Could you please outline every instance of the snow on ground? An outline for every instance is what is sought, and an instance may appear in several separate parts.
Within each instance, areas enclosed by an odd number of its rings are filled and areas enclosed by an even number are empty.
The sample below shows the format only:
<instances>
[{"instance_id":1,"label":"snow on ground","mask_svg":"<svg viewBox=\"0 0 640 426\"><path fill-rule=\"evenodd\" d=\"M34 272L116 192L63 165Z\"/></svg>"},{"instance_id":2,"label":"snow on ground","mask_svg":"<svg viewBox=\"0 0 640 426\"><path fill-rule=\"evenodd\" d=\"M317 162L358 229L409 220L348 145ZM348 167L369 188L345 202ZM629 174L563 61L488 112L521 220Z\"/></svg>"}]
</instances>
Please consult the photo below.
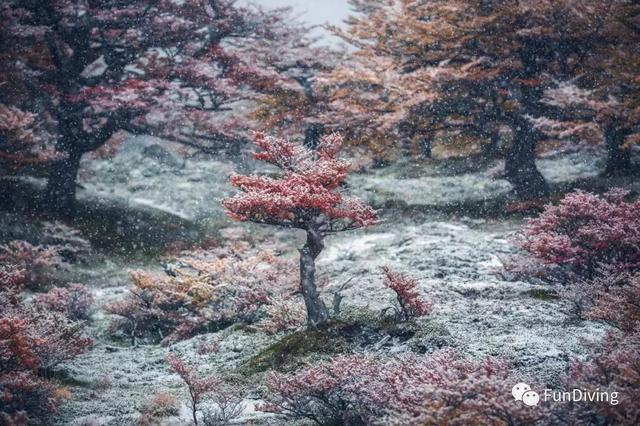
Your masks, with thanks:
<instances>
[{"instance_id":1,"label":"snow on ground","mask_svg":"<svg viewBox=\"0 0 640 426\"><path fill-rule=\"evenodd\" d=\"M410 217L387 210L381 224L371 228L329 237L318 264L320 276L329 281L322 294L330 306L333 292L343 283L353 277L343 294L342 315L375 320L392 301L392 295L382 284L380 266L388 265L411 274L420 280L425 297L434 303L434 313L421 323L417 333L407 340L394 338L381 342L379 350L394 353L408 351L428 352L444 347L453 347L468 357L497 356L508 359L521 374L523 382L532 379L553 385L570 360L583 354L584 339L597 339L605 330L596 323L573 321L548 287L502 280L495 272L501 264L500 260L514 251L509 239L522 224L519 220L470 219L462 217ZM91 351L68 365L68 381L74 397L61 407L51 424L133 425L153 392L163 391L184 396L178 377L169 373L163 357L168 348L142 345L135 348L110 340L106 332L109 316L98 312L90 329L98 342ZM218 201L231 192L226 182L232 168L229 164L210 160L182 162L156 140L147 137L142 144L128 146L112 161L95 161L86 166L85 190L129 198L196 221L209 221L228 227ZM507 182L491 178L489 171L450 176L428 168L410 175L393 166L370 174L355 175L350 181L351 189L380 205L398 199L427 204L498 196L510 190ZM280 338L240 327L233 327L211 335L198 336L173 346L172 350L202 366L201 373L230 372ZM107 258L99 267L79 268L73 273L92 287L99 305L123 296L128 289L127 270L150 265L128 264ZM571 154L538 161L541 169L551 181L563 181L594 175L598 157L579 158ZM246 401L248 418L255 424L284 424L284 420L254 412L261 385L256 382ZM222 340L220 352L208 355L197 355L195 349L199 341L216 337ZM293 252L302 239L285 231L280 238L288 244ZM184 424L189 416L183 406L180 416L169 419L167 424ZM248 234L269 232L251 227Z\"/></svg>"},{"instance_id":2,"label":"snow on ground","mask_svg":"<svg viewBox=\"0 0 640 426\"><path fill-rule=\"evenodd\" d=\"M143 136L133 138L126 142L115 158L107 160L86 160L81 173L83 190L104 197L121 197L133 204L138 204L154 208L193 221L225 217L219 201L231 192L228 182L228 177L233 171L232 163L206 159L194 160L183 160L174 151L176 147L155 138Z\"/></svg>"},{"instance_id":3,"label":"snow on ground","mask_svg":"<svg viewBox=\"0 0 640 426\"><path fill-rule=\"evenodd\" d=\"M473 356L498 356L506 358L523 367L523 372L550 381L565 367L568 358L581 352L582 339L594 339L604 330L594 323L574 322L567 316L557 300L538 296L549 294L550 287L502 280L496 273L501 264L499 260L514 252L508 238L521 226L519 222L505 223L493 222L467 225L461 221L408 224L389 222L358 235L336 237L327 243L328 248L319 261L319 268L330 275L335 287L350 277L355 276L354 284L344 291L344 307L356 306L379 312L392 301L392 293L383 287L380 266L389 265L397 270L406 271L421 281L423 294L436 305L428 324L432 327L439 326L447 343Z\"/></svg>"},{"instance_id":4,"label":"snow on ground","mask_svg":"<svg viewBox=\"0 0 640 426\"><path fill-rule=\"evenodd\" d=\"M442 167L425 167L416 170L416 166L400 163L368 173L351 176L349 182L356 194L375 206L381 206L390 201L398 201L409 206L432 206L490 199L507 195L511 190L511 186L506 180L493 176L504 167L500 161L495 166L484 170L453 175L443 175ZM604 152L594 151L588 153L580 152L570 153L536 160L538 167L549 183L562 183L596 176L603 168Z\"/></svg>"},{"instance_id":5,"label":"snow on ground","mask_svg":"<svg viewBox=\"0 0 640 426\"><path fill-rule=\"evenodd\" d=\"M141 136L126 141L123 148L113 159L85 161L82 184L86 191L106 197L115 196L123 198L131 204L139 204L174 214L179 217L195 221L211 221L218 225L224 216L219 200L233 192L227 181L234 170L244 171L255 168L255 164L243 157L237 167L228 162L207 159L183 160L171 151L177 148L156 138ZM348 181L351 191L376 207L398 202L411 206L433 206L491 199L508 194L512 186L505 180L493 176L500 165L484 170L453 175L446 170L446 164L417 165L400 162L391 166L350 176ZM550 183L568 182L597 175L603 167L604 152L596 151L576 152L539 159L538 166Z\"/></svg>"},{"instance_id":6,"label":"snow on ground","mask_svg":"<svg viewBox=\"0 0 640 426\"><path fill-rule=\"evenodd\" d=\"M604 329L595 323L572 322L556 299L538 298L533 290L549 290L544 287L518 282L503 281L494 273L500 258L513 251L507 239L521 225L517 222L490 222L460 220L413 223L407 220L388 221L369 230L333 236L327 242L327 248L320 258L318 268L332 282L322 292L328 303L337 286L352 277L356 277L344 291L343 312L365 312L374 317L392 302L392 294L383 286L379 267L387 264L397 269L409 272L421 281L423 294L436 305L433 314L422 323L418 333L408 341L388 340L381 350L393 353L415 350L428 351L451 346L467 356L496 356L507 359L521 372L523 379L553 384L571 359L582 355L583 339L596 339ZM111 342L104 333L108 320L105 314L97 314L92 333L98 337L98 344L86 355L69 365L69 372L74 398L63 406L56 418L58 424L80 424L88 419L96 420L97 424L122 425L134 423L151 394L161 391L184 395L179 379L169 373L162 357L168 349L156 346L127 347ZM222 339L221 350L215 354L201 356L194 353L198 342L214 337L210 335L198 336L173 346L172 350L202 366L201 374L233 370L279 338L239 328L233 328L214 334ZM113 286L96 289L96 296L101 304L122 296L127 288L116 273ZM179 423L189 418L185 409L182 419L172 419ZM109 378L108 386L100 386L104 376ZM258 420L268 422L271 418L258 416ZM247 408L257 401L247 399ZM112 270L121 267L111 264Z\"/></svg>"}]
</instances>

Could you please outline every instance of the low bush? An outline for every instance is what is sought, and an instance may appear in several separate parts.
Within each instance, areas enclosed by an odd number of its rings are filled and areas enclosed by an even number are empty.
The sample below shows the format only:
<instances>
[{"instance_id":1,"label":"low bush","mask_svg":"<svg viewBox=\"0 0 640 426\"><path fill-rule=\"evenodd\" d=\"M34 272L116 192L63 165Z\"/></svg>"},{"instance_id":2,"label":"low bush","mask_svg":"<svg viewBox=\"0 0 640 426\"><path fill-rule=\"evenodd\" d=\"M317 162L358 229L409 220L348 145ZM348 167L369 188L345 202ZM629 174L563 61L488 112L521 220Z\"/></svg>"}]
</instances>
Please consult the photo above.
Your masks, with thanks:
<instances>
[{"instance_id":1,"label":"low bush","mask_svg":"<svg viewBox=\"0 0 640 426\"><path fill-rule=\"evenodd\" d=\"M568 424L640 424L640 409L635 401L640 400L640 361L637 355L640 351L640 222L640 201L627 201L628 192L620 190L612 190L601 196L579 191L568 195L556 206L548 206L538 218L530 220L519 239L519 245L526 253L511 262L507 270L523 276L534 276L540 279L563 284L560 296L571 302L581 317L603 321L618 329L609 331L601 342L590 345L592 350L587 360L574 361L565 380L565 388L607 393L610 399L613 394L618 402L604 401L566 403L554 408L555 421Z\"/></svg>"},{"instance_id":2,"label":"low bush","mask_svg":"<svg viewBox=\"0 0 640 426\"><path fill-rule=\"evenodd\" d=\"M258 327L262 330L270 334L274 334L280 332L294 330L304 326L306 322L306 311L302 300L273 300L265 306L264 313L264 319L258 323Z\"/></svg>"},{"instance_id":3,"label":"low bush","mask_svg":"<svg viewBox=\"0 0 640 426\"><path fill-rule=\"evenodd\" d=\"M526 255L515 262L511 263L511 269L523 273L530 269L547 269L546 278L553 280L556 273L563 277L569 274L584 279L594 278L602 265L615 268L619 271L632 271L640 268L640 201L626 201L627 191L617 189L608 192L601 196L579 191L568 194L555 206L547 206L540 216L529 220L516 242ZM542 277L542 272L536 274Z\"/></svg>"},{"instance_id":4,"label":"low bush","mask_svg":"<svg viewBox=\"0 0 640 426\"><path fill-rule=\"evenodd\" d=\"M171 394L164 392L157 392L150 396L149 400L143 408L142 412L150 419L156 419L172 416L176 416L179 414L180 408L179 402L177 397Z\"/></svg>"},{"instance_id":5,"label":"low bush","mask_svg":"<svg viewBox=\"0 0 640 426\"><path fill-rule=\"evenodd\" d=\"M215 393L211 395L211 405L203 409L203 424L206 426L225 426L230 425L232 421L242 415L245 409L244 399L240 390L236 388L222 385Z\"/></svg>"},{"instance_id":6,"label":"low bush","mask_svg":"<svg viewBox=\"0 0 640 426\"><path fill-rule=\"evenodd\" d=\"M55 287L48 292L37 296L36 295L35 304L51 311L60 312L72 320L88 320L91 314L91 310L94 300L92 295L85 285L76 283L65 287Z\"/></svg>"},{"instance_id":7,"label":"low bush","mask_svg":"<svg viewBox=\"0 0 640 426\"><path fill-rule=\"evenodd\" d=\"M506 364L494 359L472 361L459 358L453 351L442 351L423 358L410 356L402 358L391 358L362 354L343 356L291 373L273 373L267 380L268 393L262 410L283 414L291 418L306 419L319 425L420 424L439 424L462 425L472 424L505 425L536 422L546 414L543 408L534 410L512 399L511 391L514 381Z\"/></svg>"},{"instance_id":8,"label":"low bush","mask_svg":"<svg viewBox=\"0 0 640 426\"><path fill-rule=\"evenodd\" d=\"M574 424L635 425L640 424L640 405L636 402L640 400L640 348L640 324L636 323L638 328L632 331L622 332L610 332L601 343L597 344L588 361L577 361L572 364L570 372L565 384L565 389L581 389L593 392L607 392L609 399L586 404L579 402L563 407L558 417ZM612 396L617 400L612 404Z\"/></svg>"},{"instance_id":9,"label":"low bush","mask_svg":"<svg viewBox=\"0 0 640 426\"><path fill-rule=\"evenodd\" d=\"M84 237L80 231L65 224L60 222L44 222L43 226L41 243L50 246L55 246L58 254L63 260L70 263L83 262L89 261L95 255L89 241Z\"/></svg>"},{"instance_id":10,"label":"low bush","mask_svg":"<svg viewBox=\"0 0 640 426\"><path fill-rule=\"evenodd\" d=\"M112 324L113 329L123 329L134 341L140 337L157 336L164 345L189 337L199 330L213 330L227 324L238 322L255 323L265 317L265 307L278 301L293 298L296 271L292 263L270 252L256 252L221 248L216 250L189 252L174 261L164 275L138 271L131 274L134 287L126 299L110 304L106 308L107 312L121 317Z\"/></svg>"},{"instance_id":11,"label":"low bush","mask_svg":"<svg viewBox=\"0 0 640 426\"><path fill-rule=\"evenodd\" d=\"M597 311L606 308L601 304L620 296L629 289L630 275L640 268L640 201L626 201L628 193L622 190L612 190L601 196L579 191L566 195L557 206L547 206L540 216L529 221L516 241L523 252L505 261L505 272L513 278L533 277L543 281L561 284L560 297L572 303L572 311L580 317L598 316Z\"/></svg>"},{"instance_id":12,"label":"low bush","mask_svg":"<svg viewBox=\"0 0 640 426\"><path fill-rule=\"evenodd\" d=\"M85 352L92 340L84 335L82 323L71 320L65 314L47 309L36 304L26 304L16 290L0 291L0 414L8 419L26 416L33 418L40 417L55 409L57 402L65 396L54 382L46 378L49 372L63 362L70 360Z\"/></svg>"},{"instance_id":13,"label":"low bush","mask_svg":"<svg viewBox=\"0 0 640 426\"><path fill-rule=\"evenodd\" d=\"M5 288L9 286L18 289L22 287L36 288L41 286L50 282L53 272L57 269L67 269L69 264L64 261L60 255L60 247L56 246L47 246L33 245L25 241L20 240L16 240L4 245L0 245L0 262L3 266L0 270L0 278L2 278L2 284Z\"/></svg>"}]
</instances>

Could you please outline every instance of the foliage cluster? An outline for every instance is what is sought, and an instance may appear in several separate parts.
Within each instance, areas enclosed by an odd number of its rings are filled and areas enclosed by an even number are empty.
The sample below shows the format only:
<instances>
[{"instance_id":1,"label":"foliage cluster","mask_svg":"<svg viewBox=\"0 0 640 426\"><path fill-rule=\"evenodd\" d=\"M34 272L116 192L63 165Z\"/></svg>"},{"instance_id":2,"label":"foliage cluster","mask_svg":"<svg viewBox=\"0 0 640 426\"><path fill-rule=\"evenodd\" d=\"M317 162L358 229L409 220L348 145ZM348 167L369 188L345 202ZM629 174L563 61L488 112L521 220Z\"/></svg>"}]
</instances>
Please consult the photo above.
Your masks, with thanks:
<instances>
[{"instance_id":1,"label":"foliage cluster","mask_svg":"<svg viewBox=\"0 0 640 426\"><path fill-rule=\"evenodd\" d=\"M185 252L171 264L175 267L164 273L151 273L143 271L131 272L131 278L134 286L125 299L106 305L107 312L119 317L112 323L113 329L123 329L131 338L134 344L139 337L154 337L165 345L189 337L198 331L211 330L233 323L255 324L264 319L266 328L275 331L280 327L290 326L294 320L287 314L281 313L278 307L285 299L288 304L283 310L296 306L294 282L295 269L290 261L269 251L256 251L239 245L238 248L222 248ZM287 320L278 319L283 315Z\"/></svg>"}]
</instances>

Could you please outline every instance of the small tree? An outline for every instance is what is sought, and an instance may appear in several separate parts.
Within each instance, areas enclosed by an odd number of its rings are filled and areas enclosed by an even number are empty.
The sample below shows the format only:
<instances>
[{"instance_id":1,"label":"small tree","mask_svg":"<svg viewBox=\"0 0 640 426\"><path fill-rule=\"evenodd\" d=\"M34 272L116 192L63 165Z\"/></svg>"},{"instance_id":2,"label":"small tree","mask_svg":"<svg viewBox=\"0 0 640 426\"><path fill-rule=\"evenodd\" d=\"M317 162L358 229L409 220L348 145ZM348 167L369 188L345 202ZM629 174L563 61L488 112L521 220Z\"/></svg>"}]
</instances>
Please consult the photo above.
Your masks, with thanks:
<instances>
[{"instance_id":1,"label":"small tree","mask_svg":"<svg viewBox=\"0 0 640 426\"><path fill-rule=\"evenodd\" d=\"M186 364L178 357L171 353L166 353L165 360L169 365L172 372L178 374L188 388L192 418L195 425L198 425L197 415L198 407L205 395L214 391L219 385L219 381L216 377L210 376L204 378L199 376L196 370Z\"/></svg>"},{"instance_id":2,"label":"small tree","mask_svg":"<svg viewBox=\"0 0 640 426\"><path fill-rule=\"evenodd\" d=\"M399 273L391 270L388 266L384 266L382 270L384 274L384 285L389 288L395 293L398 306L393 308L396 310L396 317L403 321L408 321L414 318L428 315L432 309L432 304L426 301L422 298L418 289L419 285L418 281L405 274Z\"/></svg>"},{"instance_id":3,"label":"small tree","mask_svg":"<svg viewBox=\"0 0 640 426\"><path fill-rule=\"evenodd\" d=\"M263 151L254 154L254 158L273 164L282 170L282 176L276 177L233 175L230 182L243 192L225 200L223 204L232 219L305 230L306 242L300 250L300 286L306 305L308 326L315 327L326 322L329 316L326 308L318 295L315 282L315 262L324 247L323 240L327 234L355 229L377 223L377 217L375 211L358 199L345 196L339 188L348 175L350 163L336 158L343 140L337 133L323 137L315 151L296 143L258 133L255 138L255 144Z\"/></svg>"}]
</instances>

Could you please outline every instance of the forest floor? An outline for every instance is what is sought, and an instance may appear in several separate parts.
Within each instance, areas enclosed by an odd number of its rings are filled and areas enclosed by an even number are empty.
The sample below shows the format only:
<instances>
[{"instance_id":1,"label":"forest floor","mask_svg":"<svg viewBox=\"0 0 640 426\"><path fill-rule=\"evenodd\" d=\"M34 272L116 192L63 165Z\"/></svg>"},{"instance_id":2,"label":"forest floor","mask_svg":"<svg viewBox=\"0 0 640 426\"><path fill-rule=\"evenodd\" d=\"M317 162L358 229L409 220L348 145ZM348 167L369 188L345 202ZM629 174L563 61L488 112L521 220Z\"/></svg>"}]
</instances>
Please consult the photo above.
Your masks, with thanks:
<instances>
[{"instance_id":1,"label":"forest floor","mask_svg":"<svg viewBox=\"0 0 640 426\"><path fill-rule=\"evenodd\" d=\"M586 354L585 342L599 339L606 327L594 322L578 321L556 295L559 288L504 279L499 273L502 259L515 252L511 239L523 224L524 217L487 213L486 207L497 200L508 201L509 185L492 174L499 164L478 170L462 165L462 173L453 175L443 162L423 165L398 165L356 175L348 181L351 190L382 210L382 224L366 229L329 237L317 268L327 284L321 291L329 306L334 291L349 278L339 318L347 335L329 348L322 339L306 347L294 347L304 332L270 335L248 326L235 326L210 334L197 336L173 345L171 350L198 365L202 374L215 373L248 387L241 424L283 424L285 420L257 411L264 378L270 368L282 367L268 358L275 353L294 363L321 359L335 352L426 353L448 346L470 357L497 356L508 360L523 378L553 386L570 361ZM162 270L157 252L133 255L105 251L90 264L76 265L67 273L67 279L88 284L98 305L88 331L97 342L88 353L65 365L64 379L73 395L50 420L53 425L135 425L152 393L167 392L184 397L184 390L177 376L169 373L163 358L168 348L155 345L132 345L113 339L108 329L111 318L100 309L105 303L122 298L131 286L127 272L138 268ZM262 241L272 230L230 222L224 217L219 201L231 191L226 182L234 167L230 163L208 160L183 162L151 138L131 145L111 161L94 160L84 168L83 192L100 197L118 197L131 206L146 206L195 224L223 242L239 238ZM421 281L423 295L435 305L433 313L408 329L384 326L379 320L382 311L392 303L392 294L383 286L380 268L384 264L406 271ZM602 165L602 153L594 152L587 155L575 153L539 160L540 169L554 186L595 178ZM269 236L285 244L293 256L302 236L281 231ZM18 216L3 215L0 237L18 236ZM213 339L221 341L218 352L199 356L195 350L200 342ZM190 418L185 404L177 414L166 418L165 424L184 424ZM154 236L136 235L140 239L163 240ZM255 167L249 162L239 165L245 170ZM149 232L150 227L140 226L141 233Z\"/></svg>"}]
</instances>

